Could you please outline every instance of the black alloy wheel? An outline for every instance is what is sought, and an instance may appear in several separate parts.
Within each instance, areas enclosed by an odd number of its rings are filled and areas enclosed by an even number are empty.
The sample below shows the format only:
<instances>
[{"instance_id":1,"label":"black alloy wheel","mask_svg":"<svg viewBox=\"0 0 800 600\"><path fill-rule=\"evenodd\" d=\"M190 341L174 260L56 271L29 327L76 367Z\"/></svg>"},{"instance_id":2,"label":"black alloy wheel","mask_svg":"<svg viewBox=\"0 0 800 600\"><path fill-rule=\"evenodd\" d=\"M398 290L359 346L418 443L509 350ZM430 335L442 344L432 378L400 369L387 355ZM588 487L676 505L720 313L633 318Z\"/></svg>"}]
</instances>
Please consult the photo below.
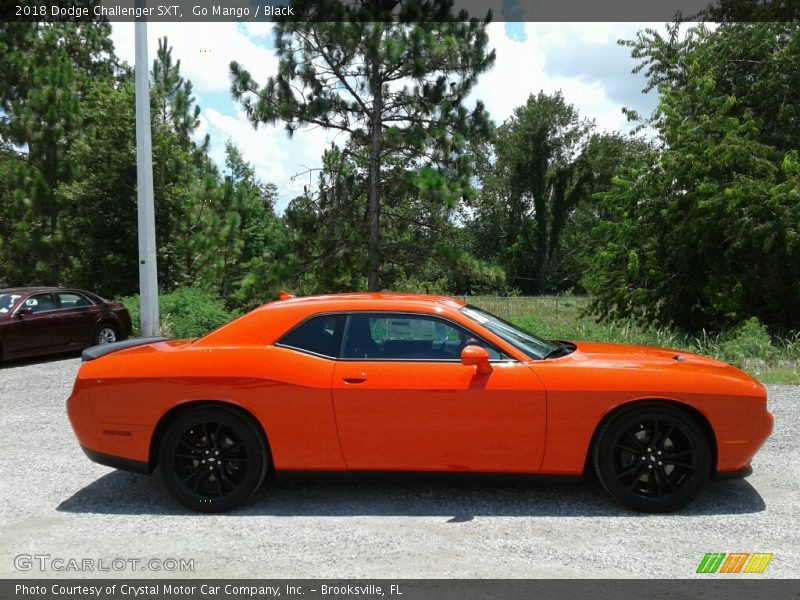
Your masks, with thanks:
<instances>
[{"instance_id":1,"label":"black alloy wheel","mask_svg":"<svg viewBox=\"0 0 800 600\"><path fill-rule=\"evenodd\" d=\"M657 513L677 510L691 500L708 480L711 467L711 450L704 432L693 418L679 409L663 404L647 404L624 411L604 425L593 449L593 463L599 480L609 493L624 504L636 510Z\"/></svg>"},{"instance_id":2,"label":"black alloy wheel","mask_svg":"<svg viewBox=\"0 0 800 600\"><path fill-rule=\"evenodd\" d=\"M218 512L228 510L240 504L256 492L265 478L269 463L267 447L263 435L251 420L237 411L221 407L202 407L185 412L165 431L159 454L159 467L162 478L166 486L179 502L192 509L205 512Z\"/></svg>"}]
</instances>

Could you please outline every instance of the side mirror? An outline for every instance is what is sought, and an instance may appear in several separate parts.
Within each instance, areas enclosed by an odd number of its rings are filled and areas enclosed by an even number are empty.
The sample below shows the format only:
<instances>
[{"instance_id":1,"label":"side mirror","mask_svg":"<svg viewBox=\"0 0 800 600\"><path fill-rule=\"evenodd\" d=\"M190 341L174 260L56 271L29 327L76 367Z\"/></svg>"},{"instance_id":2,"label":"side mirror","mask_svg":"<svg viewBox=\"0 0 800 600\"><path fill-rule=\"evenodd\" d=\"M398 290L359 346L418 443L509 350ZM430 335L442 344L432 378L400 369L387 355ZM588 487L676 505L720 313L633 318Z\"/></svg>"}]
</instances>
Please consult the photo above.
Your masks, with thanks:
<instances>
[{"instance_id":1,"label":"side mirror","mask_svg":"<svg viewBox=\"0 0 800 600\"><path fill-rule=\"evenodd\" d=\"M33 312L32 308L27 306L25 306L18 309L15 314L19 317L32 314Z\"/></svg>"},{"instance_id":2,"label":"side mirror","mask_svg":"<svg viewBox=\"0 0 800 600\"><path fill-rule=\"evenodd\" d=\"M488 351L483 347L475 345L466 345L461 352L461 361L463 365L470 366L476 366L478 374L490 374L493 370L490 364Z\"/></svg>"}]
</instances>

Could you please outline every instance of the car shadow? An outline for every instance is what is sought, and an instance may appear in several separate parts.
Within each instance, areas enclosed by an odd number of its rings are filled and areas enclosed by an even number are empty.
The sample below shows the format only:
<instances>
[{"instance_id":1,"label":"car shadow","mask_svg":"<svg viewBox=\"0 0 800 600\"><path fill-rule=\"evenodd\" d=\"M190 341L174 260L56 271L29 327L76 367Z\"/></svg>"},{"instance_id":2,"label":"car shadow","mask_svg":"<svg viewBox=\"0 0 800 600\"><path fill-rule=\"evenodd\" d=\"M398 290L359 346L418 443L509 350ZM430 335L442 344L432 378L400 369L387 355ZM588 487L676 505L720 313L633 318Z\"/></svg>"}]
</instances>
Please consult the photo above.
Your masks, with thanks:
<instances>
[{"instance_id":1,"label":"car shadow","mask_svg":"<svg viewBox=\"0 0 800 600\"><path fill-rule=\"evenodd\" d=\"M506 478L474 476L438 477L412 475L386 477L370 476L279 478L268 483L252 500L227 514L231 516L389 516L442 517L453 523L466 522L480 516L523 517L591 517L648 516L628 510L615 502L596 483L589 481L543 481L530 478ZM96 480L59 504L56 510L71 513L178 515L197 514L177 504L157 478L120 471L114 471ZM749 514L764 511L766 506L761 496L747 481L741 479L712 483L687 507L676 514L686 516Z\"/></svg>"},{"instance_id":2,"label":"car shadow","mask_svg":"<svg viewBox=\"0 0 800 600\"><path fill-rule=\"evenodd\" d=\"M81 356L82 350L75 350L60 353L26 358L11 358L0 361L0 370L5 369L9 369L17 367L24 367L73 359Z\"/></svg>"}]
</instances>

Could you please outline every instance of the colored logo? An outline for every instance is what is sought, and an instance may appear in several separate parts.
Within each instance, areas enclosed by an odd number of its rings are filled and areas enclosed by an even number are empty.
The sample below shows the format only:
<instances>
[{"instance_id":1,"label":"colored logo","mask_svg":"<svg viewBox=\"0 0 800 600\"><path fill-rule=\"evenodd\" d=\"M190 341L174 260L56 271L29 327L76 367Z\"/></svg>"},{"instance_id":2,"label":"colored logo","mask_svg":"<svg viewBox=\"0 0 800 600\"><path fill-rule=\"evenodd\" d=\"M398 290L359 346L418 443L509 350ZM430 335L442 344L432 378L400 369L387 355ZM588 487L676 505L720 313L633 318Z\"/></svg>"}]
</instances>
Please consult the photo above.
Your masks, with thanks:
<instances>
[{"instance_id":1,"label":"colored logo","mask_svg":"<svg viewBox=\"0 0 800 600\"><path fill-rule=\"evenodd\" d=\"M773 553L706 553L696 570L697 573L709 574L718 573L723 574L752 573L759 574L764 572L773 557Z\"/></svg>"}]
</instances>

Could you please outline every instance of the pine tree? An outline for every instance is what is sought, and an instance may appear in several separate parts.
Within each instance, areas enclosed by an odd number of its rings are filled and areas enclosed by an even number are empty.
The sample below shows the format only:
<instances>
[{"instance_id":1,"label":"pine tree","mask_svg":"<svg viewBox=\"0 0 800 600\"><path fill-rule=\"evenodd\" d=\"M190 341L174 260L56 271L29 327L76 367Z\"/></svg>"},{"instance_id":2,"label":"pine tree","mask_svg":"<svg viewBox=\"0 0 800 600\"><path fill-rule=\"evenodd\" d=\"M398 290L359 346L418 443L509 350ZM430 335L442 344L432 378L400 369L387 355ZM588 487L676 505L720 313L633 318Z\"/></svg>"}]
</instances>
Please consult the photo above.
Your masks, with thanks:
<instances>
[{"instance_id":1,"label":"pine tree","mask_svg":"<svg viewBox=\"0 0 800 600\"><path fill-rule=\"evenodd\" d=\"M16 163L13 175L15 184L15 201L20 203L26 235L14 236L17 259L15 267L27 283L58 283L63 273L63 233L59 227L60 204L57 194L59 185L70 182L73 175L72 165L65 157L82 132L81 100L92 81L111 78L116 63L108 58L112 50L109 24L64 22L46 23L0 23L0 120L0 141L24 148L25 161ZM80 4L93 5L88 0Z\"/></svg>"},{"instance_id":2,"label":"pine tree","mask_svg":"<svg viewBox=\"0 0 800 600\"><path fill-rule=\"evenodd\" d=\"M280 61L278 72L261 87L239 63L231 63L233 96L240 101L254 125L284 121L289 135L304 126L319 126L349 133L352 144L349 151L367 165L366 189L367 207L367 289L378 290L382 257L380 220L385 191L382 168L390 154L413 171L448 164L450 173L465 181L470 172L463 151L468 139L489 134L489 120L480 101L471 112L463 103L480 75L492 65L496 55L487 48L486 20L466 19L466 14L452 15L452 0L360 2L327 1L323 2L298 2L295 6L299 13L314 12L319 20L279 22L276 27L276 48ZM320 16L335 17L337 22L323 22Z\"/></svg>"}]
</instances>

